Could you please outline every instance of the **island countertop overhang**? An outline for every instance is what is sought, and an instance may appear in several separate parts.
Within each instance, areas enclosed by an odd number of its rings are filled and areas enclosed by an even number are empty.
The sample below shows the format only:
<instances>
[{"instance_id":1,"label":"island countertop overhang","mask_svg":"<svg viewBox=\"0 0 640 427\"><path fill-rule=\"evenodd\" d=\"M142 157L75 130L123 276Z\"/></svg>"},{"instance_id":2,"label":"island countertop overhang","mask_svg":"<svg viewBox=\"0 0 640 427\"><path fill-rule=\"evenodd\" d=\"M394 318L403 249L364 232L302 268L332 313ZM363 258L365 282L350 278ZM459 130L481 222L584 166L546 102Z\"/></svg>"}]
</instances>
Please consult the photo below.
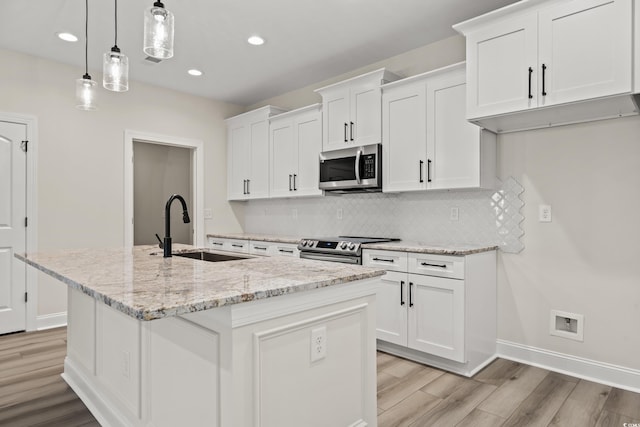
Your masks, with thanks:
<instances>
[{"instance_id":1,"label":"island countertop overhang","mask_svg":"<svg viewBox=\"0 0 640 427\"><path fill-rule=\"evenodd\" d=\"M234 261L210 262L180 257L163 258L157 247L149 245L129 248L82 249L22 254L15 254L18 259L107 305L134 318L141 320L151 320L310 290L372 278L385 274L385 270L344 264L284 257L257 257ZM187 249L219 252L180 245L181 250Z\"/></svg>"}]
</instances>

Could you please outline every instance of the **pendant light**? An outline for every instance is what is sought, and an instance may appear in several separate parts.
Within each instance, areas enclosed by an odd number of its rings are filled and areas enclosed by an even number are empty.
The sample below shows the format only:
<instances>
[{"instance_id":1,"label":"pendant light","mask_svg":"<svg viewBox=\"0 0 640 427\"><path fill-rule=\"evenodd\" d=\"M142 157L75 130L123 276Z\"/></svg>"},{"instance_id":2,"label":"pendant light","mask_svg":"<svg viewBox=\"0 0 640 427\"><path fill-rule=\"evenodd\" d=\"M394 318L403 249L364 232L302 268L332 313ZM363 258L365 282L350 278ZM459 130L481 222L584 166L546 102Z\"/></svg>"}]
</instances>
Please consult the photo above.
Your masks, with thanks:
<instances>
[{"instance_id":1,"label":"pendant light","mask_svg":"<svg viewBox=\"0 0 640 427\"><path fill-rule=\"evenodd\" d=\"M123 92L128 90L128 59L126 55L122 54L117 45L117 0L115 0L115 38L114 45L111 50L103 55L103 87L108 90L118 92Z\"/></svg>"},{"instance_id":2,"label":"pendant light","mask_svg":"<svg viewBox=\"0 0 640 427\"><path fill-rule=\"evenodd\" d=\"M76 80L76 108L83 110L90 111L96 110L97 108L95 104L95 90L96 82L92 80L90 75L88 73L88 0L85 0L85 73L82 78Z\"/></svg>"},{"instance_id":3,"label":"pendant light","mask_svg":"<svg viewBox=\"0 0 640 427\"><path fill-rule=\"evenodd\" d=\"M174 33L174 17L172 13L164 8L164 4L159 1L155 1L151 7L145 11L144 18L144 36L143 49L144 53L151 57L159 59L170 59L173 55Z\"/></svg>"}]
</instances>

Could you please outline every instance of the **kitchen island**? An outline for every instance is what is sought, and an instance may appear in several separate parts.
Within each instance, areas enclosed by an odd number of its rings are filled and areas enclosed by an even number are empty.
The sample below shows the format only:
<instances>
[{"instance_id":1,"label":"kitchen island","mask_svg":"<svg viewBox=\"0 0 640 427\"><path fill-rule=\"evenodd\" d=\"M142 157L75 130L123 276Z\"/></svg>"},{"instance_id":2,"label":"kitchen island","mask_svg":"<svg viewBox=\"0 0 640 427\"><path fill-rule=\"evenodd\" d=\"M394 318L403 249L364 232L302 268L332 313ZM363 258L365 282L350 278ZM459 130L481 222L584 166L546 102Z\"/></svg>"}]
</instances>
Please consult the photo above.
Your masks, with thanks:
<instances>
[{"instance_id":1,"label":"kitchen island","mask_svg":"<svg viewBox=\"0 0 640 427\"><path fill-rule=\"evenodd\" d=\"M180 257L163 258L157 247L142 246L131 249L94 249L17 255L21 260L68 284L68 343L63 377L83 401L102 425L151 426L199 425L216 426L376 426L375 316L375 291L384 270L333 263L278 257L256 257L232 261L210 262Z\"/></svg>"}]
</instances>

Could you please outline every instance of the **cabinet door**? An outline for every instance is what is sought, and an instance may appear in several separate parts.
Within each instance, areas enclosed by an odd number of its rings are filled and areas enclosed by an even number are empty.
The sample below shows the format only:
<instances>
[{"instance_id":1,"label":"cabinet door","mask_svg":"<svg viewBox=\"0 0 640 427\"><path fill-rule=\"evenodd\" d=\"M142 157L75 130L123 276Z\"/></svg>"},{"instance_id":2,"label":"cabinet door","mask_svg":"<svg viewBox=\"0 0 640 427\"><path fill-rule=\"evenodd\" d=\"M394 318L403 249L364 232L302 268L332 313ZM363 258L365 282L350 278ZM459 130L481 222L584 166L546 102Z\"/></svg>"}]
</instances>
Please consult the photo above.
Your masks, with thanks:
<instances>
[{"instance_id":1,"label":"cabinet door","mask_svg":"<svg viewBox=\"0 0 640 427\"><path fill-rule=\"evenodd\" d=\"M480 128L466 120L466 90L464 69L452 74L431 79L427 83L427 189L438 189L473 188L480 186Z\"/></svg>"},{"instance_id":2,"label":"cabinet door","mask_svg":"<svg viewBox=\"0 0 640 427\"><path fill-rule=\"evenodd\" d=\"M294 195L298 196L321 195L322 191L318 188L319 178L319 155L322 149L322 114L318 110L304 115L294 121L295 131L297 138L297 168L294 172Z\"/></svg>"},{"instance_id":3,"label":"cabinet door","mask_svg":"<svg viewBox=\"0 0 640 427\"><path fill-rule=\"evenodd\" d=\"M464 340L464 280L459 280L412 274L408 274L409 283L408 296L409 307L408 320L408 347L458 362L465 363Z\"/></svg>"},{"instance_id":4,"label":"cabinet door","mask_svg":"<svg viewBox=\"0 0 640 427\"><path fill-rule=\"evenodd\" d=\"M584 0L570 2L542 10L539 16L539 80L541 97L538 105L549 105L628 92L632 91L632 7L631 0ZM546 67L543 86L542 82L542 67Z\"/></svg>"},{"instance_id":5,"label":"cabinet door","mask_svg":"<svg viewBox=\"0 0 640 427\"><path fill-rule=\"evenodd\" d=\"M383 147L383 191L387 192L416 190L425 189L426 157L426 86L424 82L416 85L398 87L385 90L382 97L383 101L382 111L384 124Z\"/></svg>"},{"instance_id":6,"label":"cabinet door","mask_svg":"<svg viewBox=\"0 0 640 427\"><path fill-rule=\"evenodd\" d=\"M382 124L381 111L381 92L379 87L374 87L370 84L355 85L351 88L350 95L350 105L349 140L348 145L363 145L381 143Z\"/></svg>"},{"instance_id":7,"label":"cabinet door","mask_svg":"<svg viewBox=\"0 0 640 427\"><path fill-rule=\"evenodd\" d=\"M249 194L249 198L263 198L268 197L269 193L269 127L267 119L250 123L250 173L248 190Z\"/></svg>"},{"instance_id":8,"label":"cabinet door","mask_svg":"<svg viewBox=\"0 0 640 427\"><path fill-rule=\"evenodd\" d=\"M407 299L407 274L390 271L387 274L381 277L379 287L376 296L376 338L382 340L403 346L407 346L407 308L408 304Z\"/></svg>"},{"instance_id":9,"label":"cabinet door","mask_svg":"<svg viewBox=\"0 0 640 427\"><path fill-rule=\"evenodd\" d=\"M490 26L467 35L467 118L471 119L526 109L537 105L537 14L537 12L519 17L497 22ZM531 91L528 90L531 82Z\"/></svg>"},{"instance_id":10,"label":"cabinet door","mask_svg":"<svg viewBox=\"0 0 640 427\"><path fill-rule=\"evenodd\" d=\"M350 93L348 88L343 88L322 94L324 115L323 128L323 145L322 150L327 151L345 148L349 142L349 99Z\"/></svg>"},{"instance_id":11,"label":"cabinet door","mask_svg":"<svg viewBox=\"0 0 640 427\"><path fill-rule=\"evenodd\" d=\"M290 197L293 193L293 178L294 172L297 172L296 143L294 137L294 131L292 119L284 121L275 121L271 123L270 132L271 155L270 180L270 193L271 197Z\"/></svg>"},{"instance_id":12,"label":"cabinet door","mask_svg":"<svg viewBox=\"0 0 640 427\"><path fill-rule=\"evenodd\" d=\"M228 176L228 200L242 200L247 198L246 191L246 181L249 177L250 144L248 138L248 130L246 126L240 125L230 125L228 129L229 134L228 145L228 152L229 165Z\"/></svg>"}]
</instances>

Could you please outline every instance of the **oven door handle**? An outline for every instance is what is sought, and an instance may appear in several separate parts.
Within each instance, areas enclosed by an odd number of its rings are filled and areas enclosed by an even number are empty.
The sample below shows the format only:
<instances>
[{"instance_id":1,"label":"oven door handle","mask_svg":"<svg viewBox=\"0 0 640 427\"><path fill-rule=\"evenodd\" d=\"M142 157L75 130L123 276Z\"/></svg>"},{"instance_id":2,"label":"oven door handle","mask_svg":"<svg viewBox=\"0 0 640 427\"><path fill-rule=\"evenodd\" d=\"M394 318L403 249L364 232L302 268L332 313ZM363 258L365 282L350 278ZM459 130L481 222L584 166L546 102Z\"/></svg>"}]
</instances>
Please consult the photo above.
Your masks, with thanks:
<instances>
[{"instance_id":1,"label":"oven door handle","mask_svg":"<svg viewBox=\"0 0 640 427\"><path fill-rule=\"evenodd\" d=\"M318 254L306 252L300 252L300 258L315 260L335 262L351 264L360 264L358 257L342 256L338 255L322 254Z\"/></svg>"},{"instance_id":2,"label":"oven door handle","mask_svg":"<svg viewBox=\"0 0 640 427\"><path fill-rule=\"evenodd\" d=\"M355 165L355 172L356 180L357 184L361 184L360 171L360 162L362 153L362 149L358 149L356 154Z\"/></svg>"}]
</instances>

